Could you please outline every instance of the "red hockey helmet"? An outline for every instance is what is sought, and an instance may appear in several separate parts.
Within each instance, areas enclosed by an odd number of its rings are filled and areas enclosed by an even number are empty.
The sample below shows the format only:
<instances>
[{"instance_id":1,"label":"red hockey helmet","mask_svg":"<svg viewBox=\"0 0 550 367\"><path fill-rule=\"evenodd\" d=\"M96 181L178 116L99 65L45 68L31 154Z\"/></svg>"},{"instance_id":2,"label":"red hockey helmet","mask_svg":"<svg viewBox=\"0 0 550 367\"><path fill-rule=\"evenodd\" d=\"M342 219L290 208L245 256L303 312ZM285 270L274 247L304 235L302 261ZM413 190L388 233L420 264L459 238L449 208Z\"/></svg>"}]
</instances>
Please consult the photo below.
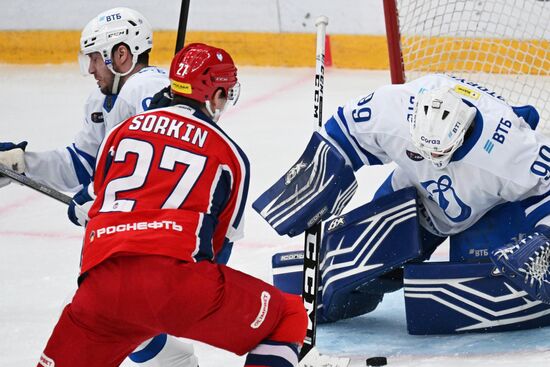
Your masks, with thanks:
<instances>
[{"instance_id":1,"label":"red hockey helmet","mask_svg":"<svg viewBox=\"0 0 550 367\"><path fill-rule=\"evenodd\" d=\"M173 93L179 95L204 103L209 100L220 87L225 91L227 98L235 104L238 98L239 90L239 84L237 80L237 69L231 57L225 50L204 44L200 43L194 43L186 46L176 54L172 61L169 75L171 83L171 88Z\"/></svg>"}]
</instances>

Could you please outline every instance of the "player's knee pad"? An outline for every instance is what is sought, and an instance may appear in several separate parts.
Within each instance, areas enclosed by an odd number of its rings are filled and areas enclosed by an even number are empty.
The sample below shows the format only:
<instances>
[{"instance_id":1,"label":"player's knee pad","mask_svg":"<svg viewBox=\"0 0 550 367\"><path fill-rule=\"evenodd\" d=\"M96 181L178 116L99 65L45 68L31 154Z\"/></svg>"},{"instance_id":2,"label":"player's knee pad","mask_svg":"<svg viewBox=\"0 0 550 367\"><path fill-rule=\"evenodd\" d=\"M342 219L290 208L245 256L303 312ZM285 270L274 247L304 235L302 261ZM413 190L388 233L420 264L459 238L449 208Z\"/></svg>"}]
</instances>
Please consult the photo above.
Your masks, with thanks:
<instances>
[{"instance_id":1,"label":"player's knee pad","mask_svg":"<svg viewBox=\"0 0 550 367\"><path fill-rule=\"evenodd\" d=\"M533 300L523 291L498 272L492 263L445 263L429 262L427 263L405 265L405 301L408 330L410 334L422 335L433 334L447 334L467 332L495 332L526 329L550 325L550 306Z\"/></svg>"},{"instance_id":2,"label":"player's knee pad","mask_svg":"<svg viewBox=\"0 0 550 367\"><path fill-rule=\"evenodd\" d=\"M338 215L352 197L358 187L352 168L346 164L345 159L333 145L318 133L314 133L303 154L295 165L280 179L254 202L252 206L280 235L288 234L290 236L298 235L318 222L334 215Z\"/></svg>"}]
</instances>

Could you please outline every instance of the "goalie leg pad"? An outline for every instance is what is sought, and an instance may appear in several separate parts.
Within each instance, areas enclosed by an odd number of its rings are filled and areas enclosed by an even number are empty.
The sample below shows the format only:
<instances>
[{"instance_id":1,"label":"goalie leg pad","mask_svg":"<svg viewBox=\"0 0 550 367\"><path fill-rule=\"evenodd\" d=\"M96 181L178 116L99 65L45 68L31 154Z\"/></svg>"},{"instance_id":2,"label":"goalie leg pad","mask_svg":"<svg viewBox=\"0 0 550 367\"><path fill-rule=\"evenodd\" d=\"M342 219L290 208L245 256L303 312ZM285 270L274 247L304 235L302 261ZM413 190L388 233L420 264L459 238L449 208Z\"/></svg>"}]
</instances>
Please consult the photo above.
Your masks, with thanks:
<instances>
[{"instance_id":1,"label":"goalie leg pad","mask_svg":"<svg viewBox=\"0 0 550 367\"><path fill-rule=\"evenodd\" d=\"M399 267L408 261L419 258L422 253L419 238L419 225L417 213L416 192L415 188L406 188L380 198L326 223L324 227L324 236L321 248L320 257L322 261L320 269L323 288L322 299L325 314L330 320L332 312L338 313L334 299L340 298L339 292L349 293L360 290L364 292L370 288L369 283L378 277Z\"/></svg>"},{"instance_id":2,"label":"goalie leg pad","mask_svg":"<svg viewBox=\"0 0 550 367\"><path fill-rule=\"evenodd\" d=\"M384 293L391 292L401 288L402 284L402 276L398 268L407 261L421 257L419 238L419 228L416 207L416 189L408 188L388 195L329 222L325 225L324 236L320 252L321 266L321 315L320 320L333 321L360 315L374 310L381 300ZM287 292L301 294L303 267L303 251L294 251L273 255L273 282L275 286Z\"/></svg>"},{"instance_id":3,"label":"goalie leg pad","mask_svg":"<svg viewBox=\"0 0 550 367\"><path fill-rule=\"evenodd\" d=\"M322 323L333 322L361 315L373 311L382 300L383 294L401 288L402 284L402 276L398 279L393 279L385 275L369 282L367 287L360 289L353 288L347 289L341 289L336 293L332 299L331 311L330 315L325 315L323 306L321 303L322 296L319 296L319 305L317 317L317 322ZM273 284L284 292L301 295L302 291L303 271L303 262L304 256L303 251L292 251L274 254L272 258L273 276ZM319 293L322 294L322 286Z\"/></svg>"},{"instance_id":4,"label":"goalie leg pad","mask_svg":"<svg viewBox=\"0 0 550 367\"><path fill-rule=\"evenodd\" d=\"M273 254L272 259L272 267L273 283L275 287L287 293L301 295L302 291L303 270L304 256L303 250L293 251Z\"/></svg>"},{"instance_id":5,"label":"goalie leg pad","mask_svg":"<svg viewBox=\"0 0 550 367\"><path fill-rule=\"evenodd\" d=\"M346 164L345 159L333 145L318 133L314 133L303 154L295 165L281 178L255 201L252 206L280 235L296 236L315 224L333 215L338 215L353 196L357 188L357 184L352 168Z\"/></svg>"},{"instance_id":6,"label":"goalie leg pad","mask_svg":"<svg viewBox=\"0 0 550 367\"><path fill-rule=\"evenodd\" d=\"M469 263L429 262L420 264L409 264L405 266L405 303L408 333L416 335L443 334L452 334L468 332L496 332L536 328L550 325L550 306L531 299L527 294L496 270L492 263Z\"/></svg>"}]
</instances>

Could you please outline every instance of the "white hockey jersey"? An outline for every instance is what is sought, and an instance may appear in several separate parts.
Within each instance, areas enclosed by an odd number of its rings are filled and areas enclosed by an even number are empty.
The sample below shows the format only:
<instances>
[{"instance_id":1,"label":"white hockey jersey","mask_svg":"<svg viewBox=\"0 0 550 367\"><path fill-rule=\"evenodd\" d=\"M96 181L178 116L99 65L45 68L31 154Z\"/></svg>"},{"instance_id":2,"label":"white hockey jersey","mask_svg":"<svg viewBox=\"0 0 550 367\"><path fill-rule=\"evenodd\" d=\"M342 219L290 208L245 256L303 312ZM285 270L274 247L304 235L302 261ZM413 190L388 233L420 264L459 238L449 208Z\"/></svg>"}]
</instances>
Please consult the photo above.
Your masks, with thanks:
<instances>
[{"instance_id":1,"label":"white hockey jersey","mask_svg":"<svg viewBox=\"0 0 550 367\"><path fill-rule=\"evenodd\" d=\"M406 84L384 86L370 94L350 101L324 124L323 135L338 147L356 171L363 166L395 162L398 166L391 176L391 185L394 190L413 186L417 189L421 203L427 210L420 210L421 225L433 233L439 235L456 234L470 227L488 211L501 203L526 200L526 213L529 220L536 223L550 213L550 196L546 196L550 186L550 138L533 131L526 121L538 121L538 115L533 107L511 107L500 97L478 84L444 75L436 74L423 77ZM417 94L422 90L430 90L448 85L461 95L464 101L477 109L472 131L466 138L463 145L455 152L449 165L443 169L437 169L417 152L410 138L409 123Z\"/></svg>"},{"instance_id":2,"label":"white hockey jersey","mask_svg":"<svg viewBox=\"0 0 550 367\"><path fill-rule=\"evenodd\" d=\"M26 170L25 174L31 178L61 191L75 192L92 180L98 149L107 132L124 120L147 109L154 94L170 84L166 70L155 67L146 67L130 77L125 83L118 94L106 96L98 88L91 93L85 105L83 129L75 136L73 144L64 148L44 152L36 152L26 151L25 156Z\"/></svg>"}]
</instances>

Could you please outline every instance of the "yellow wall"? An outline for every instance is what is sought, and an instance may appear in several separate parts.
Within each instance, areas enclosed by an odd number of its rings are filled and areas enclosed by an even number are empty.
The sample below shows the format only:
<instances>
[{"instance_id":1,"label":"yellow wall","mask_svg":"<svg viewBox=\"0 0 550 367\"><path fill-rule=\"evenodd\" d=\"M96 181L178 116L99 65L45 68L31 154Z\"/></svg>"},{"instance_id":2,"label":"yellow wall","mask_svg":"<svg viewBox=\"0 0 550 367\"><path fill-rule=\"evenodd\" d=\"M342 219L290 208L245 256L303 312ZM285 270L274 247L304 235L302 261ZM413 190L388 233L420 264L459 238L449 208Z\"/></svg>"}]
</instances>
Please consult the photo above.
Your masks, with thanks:
<instances>
[{"instance_id":1,"label":"yellow wall","mask_svg":"<svg viewBox=\"0 0 550 367\"><path fill-rule=\"evenodd\" d=\"M227 50L239 65L304 67L315 65L315 34L288 33L208 32L189 32L186 36L186 43L199 42L214 44ZM78 49L80 31L2 31L0 35L0 63L27 64L36 64L49 63L53 64L75 62ZM333 35L330 40L332 49L333 66L345 68L388 69L388 63L385 36L376 36ZM173 55L176 36L176 31L156 31L151 59L152 64L167 65Z\"/></svg>"},{"instance_id":2,"label":"yellow wall","mask_svg":"<svg viewBox=\"0 0 550 367\"><path fill-rule=\"evenodd\" d=\"M416 68L423 68L433 57L423 58L432 53L426 50L433 48L439 51L435 52L444 56L443 64L436 70L426 71L446 71L467 64L477 70L499 72L506 65L506 71L548 75L550 68L550 61L545 57L545 53L550 47L549 41L518 41L487 39L475 39L471 40L442 38L430 39L412 38L404 41L404 45L416 45L423 53L406 56L404 60ZM315 34L290 33L216 32L188 32L185 43L202 42L213 44L226 49L233 57L238 65L305 67L312 67L315 63ZM26 64L61 63L76 62L80 31L1 31L0 36L0 63ZM343 68L380 69L388 69L388 60L385 36L367 35L342 35L336 34L330 36L330 44L333 66ZM173 55L176 36L176 31L156 31L154 46L151 57L151 64L168 65ZM474 54L457 51L457 47L465 46L472 49L482 50L490 48L490 54L501 53L499 57L486 57L488 63L475 63L467 59ZM513 56L525 62L509 62L507 58Z\"/></svg>"}]
</instances>

